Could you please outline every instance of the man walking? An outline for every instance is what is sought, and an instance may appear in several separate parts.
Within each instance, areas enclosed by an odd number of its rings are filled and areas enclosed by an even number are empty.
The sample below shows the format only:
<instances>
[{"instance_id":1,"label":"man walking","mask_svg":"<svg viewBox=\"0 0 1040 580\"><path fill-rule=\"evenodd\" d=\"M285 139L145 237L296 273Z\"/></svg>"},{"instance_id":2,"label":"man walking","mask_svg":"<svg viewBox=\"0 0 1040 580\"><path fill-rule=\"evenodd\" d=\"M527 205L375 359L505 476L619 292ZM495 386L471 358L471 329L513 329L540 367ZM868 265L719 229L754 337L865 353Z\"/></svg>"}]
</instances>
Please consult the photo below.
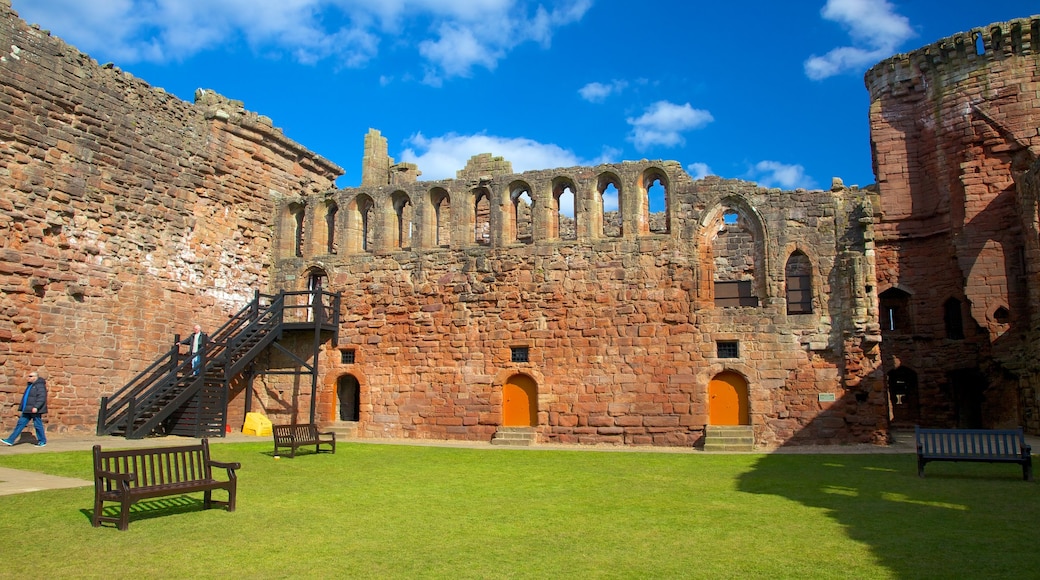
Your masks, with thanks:
<instances>
[{"instance_id":1,"label":"man walking","mask_svg":"<svg viewBox=\"0 0 1040 580\"><path fill-rule=\"evenodd\" d=\"M39 377L38 371L29 372L27 386L18 409L21 414L13 432L8 438L0 440L5 445L14 445L23 430L31 419L33 423L37 439L37 446L42 447L46 445L46 435L43 422L42 415L46 413L47 397L47 392L45 379Z\"/></svg>"}]
</instances>

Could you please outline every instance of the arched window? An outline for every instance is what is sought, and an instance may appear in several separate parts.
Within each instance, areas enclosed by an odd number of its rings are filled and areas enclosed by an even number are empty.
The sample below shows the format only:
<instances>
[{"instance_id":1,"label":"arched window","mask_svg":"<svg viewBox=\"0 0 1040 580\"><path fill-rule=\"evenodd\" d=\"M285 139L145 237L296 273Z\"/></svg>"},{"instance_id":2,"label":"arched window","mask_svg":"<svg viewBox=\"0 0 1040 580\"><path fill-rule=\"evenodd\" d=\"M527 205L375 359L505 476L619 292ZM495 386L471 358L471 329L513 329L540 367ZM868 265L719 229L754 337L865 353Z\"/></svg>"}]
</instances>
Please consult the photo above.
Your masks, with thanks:
<instances>
[{"instance_id":1,"label":"arched window","mask_svg":"<svg viewBox=\"0 0 1040 580\"><path fill-rule=\"evenodd\" d=\"M790 255L785 268L785 278L787 309L787 313L792 315L799 314L812 314L812 266L807 256L800 251L795 251Z\"/></svg>"},{"instance_id":2,"label":"arched window","mask_svg":"<svg viewBox=\"0 0 1040 580\"><path fill-rule=\"evenodd\" d=\"M669 189L666 175L659 169L653 168L646 171L643 176L643 188L647 195L642 202L643 208L643 218L647 225L644 231L648 231L652 233L666 233L670 232L669 201Z\"/></svg>"},{"instance_id":3,"label":"arched window","mask_svg":"<svg viewBox=\"0 0 1040 580\"><path fill-rule=\"evenodd\" d=\"M439 247L446 247L450 246L451 240L451 208L450 197L446 190L440 188L436 188L430 192L430 202L433 209L433 219L432 228L433 236L432 245Z\"/></svg>"},{"instance_id":4,"label":"arched window","mask_svg":"<svg viewBox=\"0 0 1040 580\"><path fill-rule=\"evenodd\" d=\"M577 239L577 224L575 186L569 179L558 178L553 184L553 217L551 224L550 239L559 239L572 240Z\"/></svg>"},{"instance_id":5,"label":"arched window","mask_svg":"<svg viewBox=\"0 0 1040 580\"><path fill-rule=\"evenodd\" d=\"M366 194L360 193L347 205L346 228L348 252L362 252L369 251L372 246L373 235L372 228L373 223L374 201Z\"/></svg>"},{"instance_id":6,"label":"arched window","mask_svg":"<svg viewBox=\"0 0 1040 580\"><path fill-rule=\"evenodd\" d=\"M306 206L302 203L294 203L290 205L290 212L293 217L294 224L293 239L294 255L298 257L303 257Z\"/></svg>"},{"instance_id":7,"label":"arched window","mask_svg":"<svg viewBox=\"0 0 1040 580\"><path fill-rule=\"evenodd\" d=\"M962 302L955 298L950 298L944 302L944 322L946 338L956 340L964 339L962 308Z\"/></svg>"},{"instance_id":8,"label":"arched window","mask_svg":"<svg viewBox=\"0 0 1040 580\"><path fill-rule=\"evenodd\" d=\"M332 254L337 253L337 241L335 237L336 221L336 217L338 210L338 205L334 203L328 203L326 215L327 253Z\"/></svg>"},{"instance_id":9,"label":"arched window","mask_svg":"<svg viewBox=\"0 0 1040 580\"><path fill-rule=\"evenodd\" d=\"M474 200L474 242L481 245L489 245L491 240L491 214L490 193L484 188L476 190Z\"/></svg>"},{"instance_id":10,"label":"arched window","mask_svg":"<svg viewBox=\"0 0 1040 580\"><path fill-rule=\"evenodd\" d=\"M611 174L604 174L599 177L598 188L599 198L601 202L602 224L602 236L607 237L621 237L623 233L623 226L620 181L617 177Z\"/></svg>"},{"instance_id":11,"label":"arched window","mask_svg":"<svg viewBox=\"0 0 1040 580\"><path fill-rule=\"evenodd\" d=\"M510 198L513 205L513 241L524 243L532 243L534 238L533 225L534 202L530 192L530 188L526 183L519 182L511 185Z\"/></svg>"},{"instance_id":12,"label":"arched window","mask_svg":"<svg viewBox=\"0 0 1040 580\"><path fill-rule=\"evenodd\" d=\"M714 302L716 307L755 307L759 305L758 277L761 276L760 259L761 249L756 238L757 227L734 208L727 208L721 213L721 218L712 228L717 232L711 246L714 275Z\"/></svg>"},{"instance_id":13,"label":"arched window","mask_svg":"<svg viewBox=\"0 0 1040 580\"><path fill-rule=\"evenodd\" d=\"M879 294L880 312L881 318L880 323L883 331L907 333L912 332L909 307L910 303L910 294L897 288L891 288Z\"/></svg>"},{"instance_id":14,"label":"arched window","mask_svg":"<svg viewBox=\"0 0 1040 580\"><path fill-rule=\"evenodd\" d=\"M396 220L396 225L394 233L395 237L395 242L394 247L399 249L410 248L412 235L413 221L413 213L411 201L408 195L403 192L399 191L393 194L392 199Z\"/></svg>"}]
</instances>

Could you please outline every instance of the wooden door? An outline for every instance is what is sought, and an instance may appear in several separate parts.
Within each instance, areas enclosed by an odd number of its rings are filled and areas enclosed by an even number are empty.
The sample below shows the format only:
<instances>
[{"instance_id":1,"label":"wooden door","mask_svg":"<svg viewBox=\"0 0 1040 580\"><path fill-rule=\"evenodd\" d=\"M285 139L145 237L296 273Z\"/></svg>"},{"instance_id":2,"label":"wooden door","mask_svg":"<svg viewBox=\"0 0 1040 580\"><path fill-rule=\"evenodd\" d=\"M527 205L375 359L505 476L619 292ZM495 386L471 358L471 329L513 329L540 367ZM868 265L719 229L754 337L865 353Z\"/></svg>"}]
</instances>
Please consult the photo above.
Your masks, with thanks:
<instances>
[{"instance_id":1,"label":"wooden door","mask_svg":"<svg viewBox=\"0 0 1040 580\"><path fill-rule=\"evenodd\" d=\"M520 427L531 427L537 425L537 385L533 379L524 375L514 375L503 386L503 426Z\"/></svg>"},{"instance_id":2,"label":"wooden door","mask_svg":"<svg viewBox=\"0 0 1040 580\"><path fill-rule=\"evenodd\" d=\"M714 425L749 425L748 410L748 390L746 381L738 374L730 372L724 372L713 378L709 384L709 424Z\"/></svg>"}]
</instances>

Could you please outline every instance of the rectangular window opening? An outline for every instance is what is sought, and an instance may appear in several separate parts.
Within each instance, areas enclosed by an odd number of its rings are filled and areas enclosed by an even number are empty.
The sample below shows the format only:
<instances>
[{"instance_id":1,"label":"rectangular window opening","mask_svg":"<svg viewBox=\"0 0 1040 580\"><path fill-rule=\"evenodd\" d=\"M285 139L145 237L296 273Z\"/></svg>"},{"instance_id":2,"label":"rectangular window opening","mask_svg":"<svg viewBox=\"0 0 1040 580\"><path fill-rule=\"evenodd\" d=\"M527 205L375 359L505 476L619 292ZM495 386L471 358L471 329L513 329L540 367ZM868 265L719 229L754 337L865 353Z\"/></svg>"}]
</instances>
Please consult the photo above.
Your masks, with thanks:
<instances>
[{"instance_id":1,"label":"rectangular window opening","mask_svg":"<svg viewBox=\"0 0 1040 580\"><path fill-rule=\"evenodd\" d=\"M518 363L524 363L529 362L529 347L511 347L511 362Z\"/></svg>"},{"instance_id":2,"label":"rectangular window opening","mask_svg":"<svg viewBox=\"0 0 1040 580\"><path fill-rule=\"evenodd\" d=\"M344 349L340 351L341 353L341 364L355 364L355 349Z\"/></svg>"},{"instance_id":3,"label":"rectangular window opening","mask_svg":"<svg viewBox=\"0 0 1040 580\"><path fill-rule=\"evenodd\" d=\"M717 341L717 358L739 358L739 341Z\"/></svg>"}]
</instances>

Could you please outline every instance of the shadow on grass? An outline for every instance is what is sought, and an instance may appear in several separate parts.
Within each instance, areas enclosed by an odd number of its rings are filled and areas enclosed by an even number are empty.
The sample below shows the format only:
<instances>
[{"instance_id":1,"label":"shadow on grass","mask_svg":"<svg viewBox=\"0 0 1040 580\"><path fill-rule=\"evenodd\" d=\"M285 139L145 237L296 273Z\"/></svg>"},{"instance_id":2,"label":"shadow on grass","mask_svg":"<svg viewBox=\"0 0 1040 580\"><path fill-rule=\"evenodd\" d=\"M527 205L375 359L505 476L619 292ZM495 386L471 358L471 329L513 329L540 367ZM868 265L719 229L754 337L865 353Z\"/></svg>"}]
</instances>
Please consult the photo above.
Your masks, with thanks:
<instances>
[{"instance_id":1,"label":"shadow on grass","mask_svg":"<svg viewBox=\"0 0 1040 580\"><path fill-rule=\"evenodd\" d=\"M915 454L822 455L802 456L804 460L793 460L790 454L763 455L754 468L740 477L738 484L741 491L782 497L823 511L840 525L849 538L868 547L878 563L898 578L983 578L1020 577L1023 572L1040 568L1040 557L1035 545L1035 523L1040 516L1038 485L1022 481L1019 466L957 463L929 464L925 479L917 476Z\"/></svg>"},{"instance_id":2,"label":"shadow on grass","mask_svg":"<svg viewBox=\"0 0 1040 580\"><path fill-rule=\"evenodd\" d=\"M178 514L204 510L204 500L186 495L138 501L130 507L129 523ZM120 509L118 505L108 505L103 508L102 516L119 518ZM93 509L84 508L80 510L90 523L93 519ZM113 522L102 522L102 527L117 527Z\"/></svg>"}]
</instances>

